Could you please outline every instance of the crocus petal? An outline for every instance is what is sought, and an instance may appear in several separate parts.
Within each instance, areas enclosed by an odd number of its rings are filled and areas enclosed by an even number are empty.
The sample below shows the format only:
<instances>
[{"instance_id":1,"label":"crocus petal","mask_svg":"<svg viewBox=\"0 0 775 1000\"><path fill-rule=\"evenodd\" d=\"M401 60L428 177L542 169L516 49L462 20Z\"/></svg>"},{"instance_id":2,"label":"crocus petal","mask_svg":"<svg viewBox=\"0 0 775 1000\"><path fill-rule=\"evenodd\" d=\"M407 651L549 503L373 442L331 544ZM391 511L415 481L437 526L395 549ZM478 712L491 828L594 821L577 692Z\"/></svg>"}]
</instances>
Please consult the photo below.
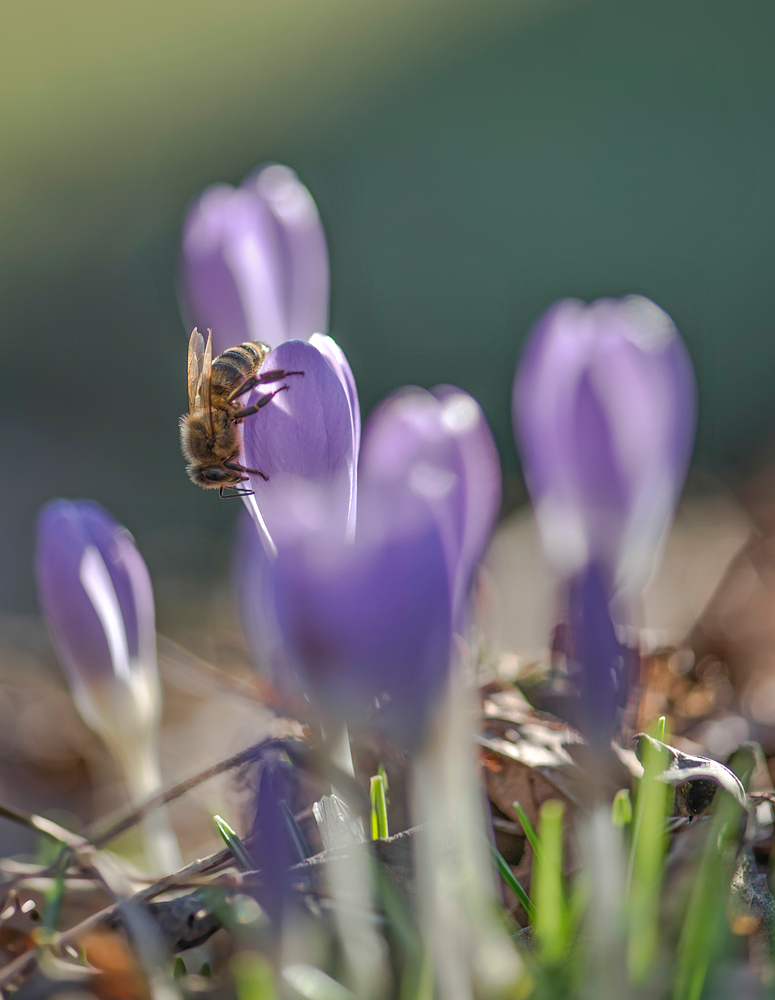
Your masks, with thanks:
<instances>
[{"instance_id":1,"label":"crocus petal","mask_svg":"<svg viewBox=\"0 0 775 1000\"><path fill-rule=\"evenodd\" d=\"M345 354L333 338L315 332L308 342L318 349L330 364L343 386L347 395L350 410L352 437L353 465L355 472L351 478L350 512L348 524L351 533L355 528L355 517L357 509L357 474L361 437L361 417L356 383L350 366Z\"/></svg>"},{"instance_id":2,"label":"crocus petal","mask_svg":"<svg viewBox=\"0 0 775 1000\"><path fill-rule=\"evenodd\" d=\"M330 514L334 528L344 536L355 519L354 496L355 456L351 405L344 384L327 359L315 346L294 339L281 345L269 355L261 371L280 369L304 372L255 391L244 399L247 407L282 385L288 385L257 413L246 418L244 423L243 456L245 465L264 474L268 481L254 474L249 477L255 500L271 538L289 515L289 503L303 492L325 491L330 500Z\"/></svg>"},{"instance_id":3,"label":"crocus petal","mask_svg":"<svg viewBox=\"0 0 775 1000\"><path fill-rule=\"evenodd\" d=\"M473 568L482 557L500 509L502 500L502 480L500 462L496 444L482 409L473 397L456 387L444 385L433 388L431 392L442 403L442 423L455 437L463 458L465 491L465 521L461 552L461 584L467 592Z\"/></svg>"},{"instance_id":4,"label":"crocus petal","mask_svg":"<svg viewBox=\"0 0 775 1000\"><path fill-rule=\"evenodd\" d=\"M360 465L361 484L389 490L395 483L405 483L408 490L428 503L438 522L445 549L449 576L452 586L457 577L465 522L465 486L462 456L453 436L443 424L441 405L429 392L415 387L407 387L391 395L373 412L367 425Z\"/></svg>"},{"instance_id":5,"label":"crocus petal","mask_svg":"<svg viewBox=\"0 0 775 1000\"><path fill-rule=\"evenodd\" d=\"M180 266L180 300L187 328L212 329L215 354L246 340L260 340L275 346L290 338L309 338L313 332L325 332L327 326L329 271L325 237L312 197L290 169L273 164L248 177L239 189L221 183L208 188L190 207L184 220Z\"/></svg>"},{"instance_id":6,"label":"crocus petal","mask_svg":"<svg viewBox=\"0 0 775 1000\"><path fill-rule=\"evenodd\" d=\"M212 329L215 355L219 354L236 344L249 340L260 340L275 345L286 338L286 326L282 290L281 260L274 224L265 206L250 192L220 184L207 189L187 212L183 230L180 286L182 306L187 328Z\"/></svg>"},{"instance_id":7,"label":"crocus petal","mask_svg":"<svg viewBox=\"0 0 775 1000\"><path fill-rule=\"evenodd\" d=\"M670 318L657 305L637 295L620 300L600 300L588 306L575 300L562 301L549 310L533 330L515 379L512 410L528 483L548 557L562 575L572 575L592 560L604 566L621 589L636 590L645 583L685 474L695 425L695 385L689 356Z\"/></svg>"},{"instance_id":8,"label":"crocus petal","mask_svg":"<svg viewBox=\"0 0 775 1000\"><path fill-rule=\"evenodd\" d=\"M275 570L275 595L278 619L290 656L308 685L312 698L328 713L356 724L371 721L387 728L393 738L412 746L420 740L430 712L444 685L449 664L451 633L451 601L446 557L437 522L426 504L402 492L376 489L363 497L355 543L349 545L322 524L311 526L306 538L298 534L294 543L280 545Z\"/></svg>"},{"instance_id":9,"label":"crocus petal","mask_svg":"<svg viewBox=\"0 0 775 1000\"><path fill-rule=\"evenodd\" d=\"M276 226L277 242L281 249L286 327L285 339L308 339L312 333L325 333L328 327L329 265L325 235L316 205L308 190L299 180L294 171L280 164L273 164L262 168L243 182L242 189L254 191L267 207ZM276 346L280 341L269 341Z\"/></svg>"},{"instance_id":10,"label":"crocus petal","mask_svg":"<svg viewBox=\"0 0 775 1000\"><path fill-rule=\"evenodd\" d=\"M156 670L154 603L149 573L127 530L99 505L91 501L56 500L42 510L38 520L36 566L39 598L55 647L84 715L95 716L94 727L101 728L94 692L114 689L126 715L137 714L137 721L154 722L159 712L158 676ZM119 692L124 690L130 694L129 702Z\"/></svg>"},{"instance_id":11,"label":"crocus petal","mask_svg":"<svg viewBox=\"0 0 775 1000\"><path fill-rule=\"evenodd\" d=\"M457 626L464 607L474 566L481 556L500 503L500 467L494 443L480 407L470 395L450 386L441 386L431 393L410 387L392 395L372 414L367 427L360 470L362 481L385 484L402 481L429 503L438 521L444 542L453 594L453 614Z\"/></svg>"}]
</instances>

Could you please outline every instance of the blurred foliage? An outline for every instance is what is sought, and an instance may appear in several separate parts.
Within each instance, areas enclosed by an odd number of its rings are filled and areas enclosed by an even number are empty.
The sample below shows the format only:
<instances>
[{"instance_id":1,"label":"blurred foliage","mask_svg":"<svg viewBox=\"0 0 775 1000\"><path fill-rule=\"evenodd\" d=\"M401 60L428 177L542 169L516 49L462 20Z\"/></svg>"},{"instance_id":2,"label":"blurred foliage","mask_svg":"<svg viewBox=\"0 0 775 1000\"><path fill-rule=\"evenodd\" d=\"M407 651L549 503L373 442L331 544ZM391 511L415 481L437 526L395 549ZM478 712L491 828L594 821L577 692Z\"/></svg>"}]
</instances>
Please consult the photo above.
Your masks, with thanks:
<instances>
[{"instance_id":1,"label":"blurred foliage","mask_svg":"<svg viewBox=\"0 0 775 1000\"><path fill-rule=\"evenodd\" d=\"M517 473L508 412L510 382L519 345L535 316L559 295L649 294L674 316L694 356L702 392L698 466L721 472L768 444L773 426L770 385L775 363L770 275L775 244L775 192L768 176L775 148L775 66L770 52L775 8L762 0L731 5L720 0L651 0L641 5L610 1L400 0L288 0L95 4L92 0L62 6L41 0L12 8L4 18L0 80L4 140L0 149L0 327L3 355L0 431L8 445L0 521L0 607L22 612L35 608L30 567L34 513L51 495L93 496L133 530L157 582L224 570L235 509L190 486L179 454L176 419L185 406L185 334L177 310L174 287L179 223L188 200L212 180L236 181L261 161L278 160L296 168L318 202L330 240L333 280L331 331L347 352L358 380L364 412L398 383L456 382L480 398L496 431L506 472Z\"/></svg>"}]
</instances>

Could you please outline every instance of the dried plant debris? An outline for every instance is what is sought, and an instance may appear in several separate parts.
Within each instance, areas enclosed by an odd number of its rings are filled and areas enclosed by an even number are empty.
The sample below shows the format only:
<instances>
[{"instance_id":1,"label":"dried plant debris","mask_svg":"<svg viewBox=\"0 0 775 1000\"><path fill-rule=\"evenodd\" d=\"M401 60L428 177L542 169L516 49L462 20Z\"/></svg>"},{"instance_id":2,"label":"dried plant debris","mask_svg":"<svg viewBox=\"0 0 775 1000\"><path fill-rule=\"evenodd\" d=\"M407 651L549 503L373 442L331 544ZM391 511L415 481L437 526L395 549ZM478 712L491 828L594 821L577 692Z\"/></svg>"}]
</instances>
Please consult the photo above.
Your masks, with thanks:
<instances>
[{"instance_id":1,"label":"dried plant debris","mask_svg":"<svg viewBox=\"0 0 775 1000\"><path fill-rule=\"evenodd\" d=\"M730 768L710 758L685 753L644 733L639 733L636 737L636 753L639 760L643 763L647 743L664 760L665 765L657 776L659 780L674 786L680 786L687 782L703 782L697 792L698 801L708 800L707 805L713 796L708 797L708 784L722 788L734 797L743 809L748 808L749 798L741 781Z\"/></svg>"},{"instance_id":2,"label":"dried plant debris","mask_svg":"<svg viewBox=\"0 0 775 1000\"><path fill-rule=\"evenodd\" d=\"M273 929L256 901L264 880L264 873L236 864L233 850L221 850L153 881L108 852L114 837L131 828L158 805L169 803L218 774L233 773L242 792L250 794L266 755L283 755L297 774L296 790L288 808L290 822L319 832L309 842L314 853L289 869L288 883L301 915L334 938L341 900L332 896L328 869L332 862L360 848L359 819L368 807L361 783L332 767L313 739L267 739L219 762L134 809L124 809L77 835L39 816L0 807L5 817L64 851L50 865L4 861L0 867L5 880L0 928L3 956L0 985L23 1000L35 1000L68 990L108 1000L140 1000L156 994L148 974L155 961L144 954L150 936L168 968L176 955L182 971L169 986L183 995L234 996L227 958L245 927L269 948ZM481 690L480 770L491 802L493 839L502 860L521 887L530 888L535 855L532 843L544 803L559 800L568 815L563 877L575 875L581 858L573 834L574 820L587 813L592 799L589 772L593 769L598 787L633 790L643 775L642 763L647 746L664 758L656 778L676 789L673 812L685 820L673 822L665 880L668 915L681 905L709 824L704 816L722 788L743 808L750 821L764 806L771 838L771 803L775 798L764 757L752 747L744 748L751 770L758 753L757 791L749 793L733 769L709 757L687 752L644 733L637 734L634 750L613 746L609 756L587 745L581 734L556 716L534 709L516 687L498 681ZM734 874L728 908L729 925L736 937L748 939L752 961L768 962L775 907L765 876L771 842L741 830L735 843ZM361 915L389 938L395 911L411 927L417 916L415 856L426 832L416 827L364 845L378 890L378 909ZM319 835L320 820L330 811L347 815L351 837L340 844ZM40 933L51 894L59 877L64 904L61 921ZM517 896L507 886L503 900L521 925L529 922ZM406 761L389 755L391 790L405 777ZM390 748L367 745L356 748L356 757L382 759ZM217 979L199 975L198 969L215 964ZM333 783L342 797L328 795ZM249 836L242 848L252 850Z\"/></svg>"}]
</instances>

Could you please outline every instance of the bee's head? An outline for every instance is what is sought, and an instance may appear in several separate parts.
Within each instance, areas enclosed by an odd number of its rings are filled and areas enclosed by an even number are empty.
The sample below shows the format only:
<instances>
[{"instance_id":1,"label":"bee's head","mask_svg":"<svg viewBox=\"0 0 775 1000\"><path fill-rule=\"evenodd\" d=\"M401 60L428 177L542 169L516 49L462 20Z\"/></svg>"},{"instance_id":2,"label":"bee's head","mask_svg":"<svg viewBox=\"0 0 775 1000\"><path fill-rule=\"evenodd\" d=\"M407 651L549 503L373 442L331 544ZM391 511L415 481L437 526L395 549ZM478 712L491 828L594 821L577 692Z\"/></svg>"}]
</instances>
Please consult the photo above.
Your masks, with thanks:
<instances>
[{"instance_id":1,"label":"bee's head","mask_svg":"<svg viewBox=\"0 0 775 1000\"><path fill-rule=\"evenodd\" d=\"M189 478L195 483L207 489L216 489L235 486L243 480L240 473L221 466L199 466L193 465L188 468Z\"/></svg>"}]
</instances>

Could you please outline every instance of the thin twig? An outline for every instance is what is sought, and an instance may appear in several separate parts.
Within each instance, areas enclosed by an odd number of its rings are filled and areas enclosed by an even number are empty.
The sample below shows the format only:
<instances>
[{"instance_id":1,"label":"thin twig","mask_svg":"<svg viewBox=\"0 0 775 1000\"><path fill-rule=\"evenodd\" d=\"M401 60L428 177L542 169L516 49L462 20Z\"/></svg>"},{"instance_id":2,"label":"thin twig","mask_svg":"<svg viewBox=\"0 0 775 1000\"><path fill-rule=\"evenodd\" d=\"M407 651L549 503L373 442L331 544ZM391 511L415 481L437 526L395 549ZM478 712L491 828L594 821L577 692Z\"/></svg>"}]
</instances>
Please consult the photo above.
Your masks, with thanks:
<instances>
[{"instance_id":1,"label":"thin twig","mask_svg":"<svg viewBox=\"0 0 775 1000\"><path fill-rule=\"evenodd\" d=\"M169 803L208 780L257 759L266 744L265 741L245 749L156 795L130 810L123 810L116 816L100 821L87 831L87 837L93 847L100 848L119 835L134 826L153 810Z\"/></svg>"},{"instance_id":2,"label":"thin twig","mask_svg":"<svg viewBox=\"0 0 775 1000\"><path fill-rule=\"evenodd\" d=\"M2 805L0 805L0 816L10 820L67 845L74 850L79 850L89 846L87 841L78 835L73 833L53 821L40 816Z\"/></svg>"},{"instance_id":3,"label":"thin twig","mask_svg":"<svg viewBox=\"0 0 775 1000\"><path fill-rule=\"evenodd\" d=\"M306 768L330 784L334 784L355 812L363 812L368 806L362 789L355 779L328 761L327 756L315 748L292 741L270 738L247 748L179 783L139 805L95 824L85 832L88 842L93 848L102 848L113 839L138 823L151 811L173 801L204 782L243 765L260 760L265 751L272 746L277 746L296 758L295 763Z\"/></svg>"}]
</instances>

